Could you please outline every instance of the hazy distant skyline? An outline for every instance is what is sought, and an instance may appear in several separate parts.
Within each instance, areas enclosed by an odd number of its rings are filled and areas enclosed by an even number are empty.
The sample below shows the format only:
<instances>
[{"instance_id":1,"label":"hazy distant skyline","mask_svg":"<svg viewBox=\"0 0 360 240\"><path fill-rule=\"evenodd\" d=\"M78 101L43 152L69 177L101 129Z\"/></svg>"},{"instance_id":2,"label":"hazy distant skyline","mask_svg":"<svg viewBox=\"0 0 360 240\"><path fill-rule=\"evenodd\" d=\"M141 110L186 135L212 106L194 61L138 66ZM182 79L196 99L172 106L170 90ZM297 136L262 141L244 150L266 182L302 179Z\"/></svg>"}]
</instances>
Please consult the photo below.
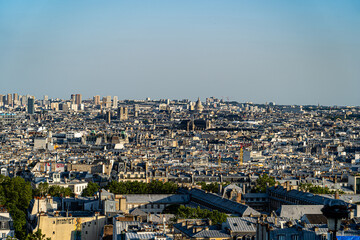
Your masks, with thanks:
<instances>
[{"instance_id":1,"label":"hazy distant skyline","mask_svg":"<svg viewBox=\"0 0 360 240\"><path fill-rule=\"evenodd\" d=\"M72 93L82 93L84 99L97 95L114 95L122 99L194 99L213 96L242 102L249 101L256 103L274 102L282 104L360 105L360 1L303 0L299 1L240 1L185 0L179 1L160 0L146 1L129 0L105 1L37 1L0 0L0 80L2 93L34 94L38 99L45 95L68 99Z\"/></svg>"}]
</instances>

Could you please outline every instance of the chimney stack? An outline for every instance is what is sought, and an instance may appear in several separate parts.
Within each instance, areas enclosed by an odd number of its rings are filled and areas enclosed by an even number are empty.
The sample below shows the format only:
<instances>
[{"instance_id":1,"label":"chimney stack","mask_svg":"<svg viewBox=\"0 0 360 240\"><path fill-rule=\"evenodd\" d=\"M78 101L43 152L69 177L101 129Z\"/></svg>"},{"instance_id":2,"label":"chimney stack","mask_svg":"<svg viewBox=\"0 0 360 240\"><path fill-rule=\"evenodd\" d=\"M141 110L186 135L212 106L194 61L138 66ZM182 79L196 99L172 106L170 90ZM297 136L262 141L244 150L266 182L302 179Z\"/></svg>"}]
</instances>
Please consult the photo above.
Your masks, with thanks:
<instances>
[{"instance_id":1,"label":"chimney stack","mask_svg":"<svg viewBox=\"0 0 360 240\"><path fill-rule=\"evenodd\" d=\"M242 201L242 194L241 193L237 193L236 202L241 203Z\"/></svg>"}]
</instances>

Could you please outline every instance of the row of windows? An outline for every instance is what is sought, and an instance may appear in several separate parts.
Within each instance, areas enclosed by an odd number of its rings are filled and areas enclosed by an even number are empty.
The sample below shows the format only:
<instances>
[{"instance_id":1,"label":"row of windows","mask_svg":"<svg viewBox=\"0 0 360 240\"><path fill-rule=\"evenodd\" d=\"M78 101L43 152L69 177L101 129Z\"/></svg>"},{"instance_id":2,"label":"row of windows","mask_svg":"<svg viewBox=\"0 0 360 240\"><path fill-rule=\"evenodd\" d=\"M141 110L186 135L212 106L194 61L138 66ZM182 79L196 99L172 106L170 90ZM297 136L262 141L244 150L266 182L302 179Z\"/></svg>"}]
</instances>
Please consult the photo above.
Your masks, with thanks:
<instances>
[{"instance_id":1,"label":"row of windows","mask_svg":"<svg viewBox=\"0 0 360 240\"><path fill-rule=\"evenodd\" d=\"M264 202L268 199L264 198L245 198L245 201L254 202Z\"/></svg>"},{"instance_id":2,"label":"row of windows","mask_svg":"<svg viewBox=\"0 0 360 240\"><path fill-rule=\"evenodd\" d=\"M314 203L312 201L308 201L305 199L296 199L296 198L285 195L286 196L279 194L275 193L271 193L270 191L270 196L280 199L290 202L294 203L295 204L310 204Z\"/></svg>"},{"instance_id":3,"label":"row of windows","mask_svg":"<svg viewBox=\"0 0 360 240\"><path fill-rule=\"evenodd\" d=\"M86 186L75 186L75 192L82 192L83 190L84 188L85 190Z\"/></svg>"},{"instance_id":4,"label":"row of windows","mask_svg":"<svg viewBox=\"0 0 360 240\"><path fill-rule=\"evenodd\" d=\"M134 204L130 204L128 205L128 209L130 209L140 207L145 209L150 208L148 209L157 208L164 208L165 206L161 204L150 204L140 205L136 204L132 205Z\"/></svg>"},{"instance_id":5,"label":"row of windows","mask_svg":"<svg viewBox=\"0 0 360 240\"><path fill-rule=\"evenodd\" d=\"M299 235L296 234L291 236L291 240L299 240L299 238L300 240ZM284 235L278 235L277 238L277 240L286 240L286 236Z\"/></svg>"},{"instance_id":6,"label":"row of windows","mask_svg":"<svg viewBox=\"0 0 360 240\"><path fill-rule=\"evenodd\" d=\"M291 240L300 240L300 236L297 234L295 234L291 236ZM284 235L278 235L277 238L277 240L286 240L286 236ZM327 235L321 235L320 238L322 240L327 240Z\"/></svg>"},{"instance_id":7,"label":"row of windows","mask_svg":"<svg viewBox=\"0 0 360 240\"><path fill-rule=\"evenodd\" d=\"M8 222L3 221L3 223L2 221L0 227L1 225L1 229L5 229L9 228L9 226Z\"/></svg>"},{"instance_id":8,"label":"row of windows","mask_svg":"<svg viewBox=\"0 0 360 240\"><path fill-rule=\"evenodd\" d=\"M140 175L136 174L133 175L129 174L125 175L121 174L120 177L120 179L124 179L124 178L128 179L132 179L145 178L145 175L143 174L138 174Z\"/></svg>"}]
</instances>

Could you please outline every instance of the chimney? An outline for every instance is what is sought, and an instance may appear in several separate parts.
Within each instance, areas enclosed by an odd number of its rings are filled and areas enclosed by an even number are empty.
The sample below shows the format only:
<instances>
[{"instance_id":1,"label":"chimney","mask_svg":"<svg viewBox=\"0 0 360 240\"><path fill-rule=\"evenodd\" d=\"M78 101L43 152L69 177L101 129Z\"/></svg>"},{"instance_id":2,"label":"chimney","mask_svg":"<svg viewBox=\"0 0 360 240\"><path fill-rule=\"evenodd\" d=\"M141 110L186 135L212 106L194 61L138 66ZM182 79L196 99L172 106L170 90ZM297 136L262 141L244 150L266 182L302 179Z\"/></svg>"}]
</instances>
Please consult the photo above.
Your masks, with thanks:
<instances>
[{"instance_id":1,"label":"chimney","mask_svg":"<svg viewBox=\"0 0 360 240\"><path fill-rule=\"evenodd\" d=\"M242 194L241 193L237 193L236 202L241 203L242 199Z\"/></svg>"},{"instance_id":2,"label":"chimney","mask_svg":"<svg viewBox=\"0 0 360 240\"><path fill-rule=\"evenodd\" d=\"M290 182L288 180L286 183L286 190L289 191L291 190Z\"/></svg>"},{"instance_id":3,"label":"chimney","mask_svg":"<svg viewBox=\"0 0 360 240\"><path fill-rule=\"evenodd\" d=\"M282 228L283 230L284 226L285 221L280 221L281 230Z\"/></svg>"},{"instance_id":4,"label":"chimney","mask_svg":"<svg viewBox=\"0 0 360 240\"><path fill-rule=\"evenodd\" d=\"M335 199L339 199L339 194L338 190L336 190L335 195Z\"/></svg>"},{"instance_id":5,"label":"chimney","mask_svg":"<svg viewBox=\"0 0 360 240\"><path fill-rule=\"evenodd\" d=\"M352 219L354 218L354 209L350 209L349 218Z\"/></svg>"}]
</instances>

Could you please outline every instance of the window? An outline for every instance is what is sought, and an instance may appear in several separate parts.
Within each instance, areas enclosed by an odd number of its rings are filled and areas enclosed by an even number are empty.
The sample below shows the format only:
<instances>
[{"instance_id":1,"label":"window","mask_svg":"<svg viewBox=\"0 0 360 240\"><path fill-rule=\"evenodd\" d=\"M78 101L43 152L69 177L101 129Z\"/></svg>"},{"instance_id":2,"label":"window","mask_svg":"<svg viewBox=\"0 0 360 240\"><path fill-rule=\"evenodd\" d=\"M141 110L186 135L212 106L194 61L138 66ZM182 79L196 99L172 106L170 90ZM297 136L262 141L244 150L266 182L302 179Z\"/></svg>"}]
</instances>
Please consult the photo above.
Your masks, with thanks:
<instances>
[{"instance_id":1,"label":"window","mask_svg":"<svg viewBox=\"0 0 360 240\"><path fill-rule=\"evenodd\" d=\"M299 235L295 234L296 235L292 235L292 240L299 240L299 238L300 240Z\"/></svg>"},{"instance_id":2,"label":"window","mask_svg":"<svg viewBox=\"0 0 360 240\"><path fill-rule=\"evenodd\" d=\"M55 231L53 231L53 234L55 234Z\"/></svg>"},{"instance_id":3,"label":"window","mask_svg":"<svg viewBox=\"0 0 360 240\"><path fill-rule=\"evenodd\" d=\"M327 240L327 235L321 235L320 239L323 240Z\"/></svg>"},{"instance_id":4,"label":"window","mask_svg":"<svg viewBox=\"0 0 360 240\"><path fill-rule=\"evenodd\" d=\"M277 240L285 240L285 235L278 235L277 238Z\"/></svg>"}]
</instances>

